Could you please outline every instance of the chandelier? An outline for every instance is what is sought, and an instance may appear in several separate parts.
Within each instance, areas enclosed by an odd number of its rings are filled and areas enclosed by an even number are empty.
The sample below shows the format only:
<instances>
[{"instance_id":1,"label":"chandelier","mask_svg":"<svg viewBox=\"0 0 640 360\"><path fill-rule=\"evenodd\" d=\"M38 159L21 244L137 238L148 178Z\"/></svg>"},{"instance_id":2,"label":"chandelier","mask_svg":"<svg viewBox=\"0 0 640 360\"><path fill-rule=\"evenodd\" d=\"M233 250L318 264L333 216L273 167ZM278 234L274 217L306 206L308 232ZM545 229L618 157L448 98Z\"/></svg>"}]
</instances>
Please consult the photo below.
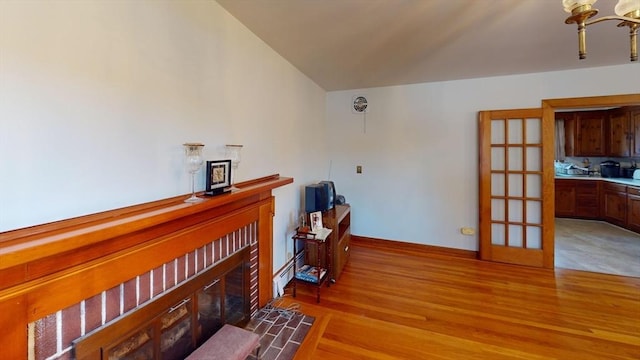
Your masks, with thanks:
<instances>
[{"instance_id":1,"label":"chandelier","mask_svg":"<svg viewBox=\"0 0 640 360\"><path fill-rule=\"evenodd\" d=\"M640 26L640 0L619 0L614 10L617 15L607 16L602 17L588 21L586 21L598 13L598 9L593 9L592 6L597 0L563 0L562 3L565 11L571 14L565 21L566 24L578 23L579 47L579 59L586 59L586 26L608 20L616 20L621 22L616 26L621 27L628 26L630 30L630 61L638 61L637 40L638 29Z\"/></svg>"}]
</instances>

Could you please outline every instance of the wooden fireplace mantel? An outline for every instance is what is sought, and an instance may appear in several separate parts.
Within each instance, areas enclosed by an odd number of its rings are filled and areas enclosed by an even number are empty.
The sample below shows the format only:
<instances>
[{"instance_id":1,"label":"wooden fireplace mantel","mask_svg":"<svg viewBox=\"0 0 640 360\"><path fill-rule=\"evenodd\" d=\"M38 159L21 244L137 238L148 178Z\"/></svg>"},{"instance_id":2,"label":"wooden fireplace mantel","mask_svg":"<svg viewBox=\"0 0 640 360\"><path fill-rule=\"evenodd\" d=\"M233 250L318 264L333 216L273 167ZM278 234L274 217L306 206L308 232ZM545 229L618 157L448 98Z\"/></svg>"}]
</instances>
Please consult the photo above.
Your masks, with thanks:
<instances>
[{"instance_id":1,"label":"wooden fireplace mantel","mask_svg":"<svg viewBox=\"0 0 640 360\"><path fill-rule=\"evenodd\" d=\"M27 324L103 291L190 250L202 245L208 238L224 235L246 224L257 222L258 252L259 304L263 307L272 297L272 242L274 206L273 189L292 183L294 179L273 174L269 176L237 184L238 191L212 197L204 197L200 203L184 203L185 195L31 227L0 233L0 327L4 330L0 343L5 358L22 359L27 357Z\"/></svg>"}]
</instances>

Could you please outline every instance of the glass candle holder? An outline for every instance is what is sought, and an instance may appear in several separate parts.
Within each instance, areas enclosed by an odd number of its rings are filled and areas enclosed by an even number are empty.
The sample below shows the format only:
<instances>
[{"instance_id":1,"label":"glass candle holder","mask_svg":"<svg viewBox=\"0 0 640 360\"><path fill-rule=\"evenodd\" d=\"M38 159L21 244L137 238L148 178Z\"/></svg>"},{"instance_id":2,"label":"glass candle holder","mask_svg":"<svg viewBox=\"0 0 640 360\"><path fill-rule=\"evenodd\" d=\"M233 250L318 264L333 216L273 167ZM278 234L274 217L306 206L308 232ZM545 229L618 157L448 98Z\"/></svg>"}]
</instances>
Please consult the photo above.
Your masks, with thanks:
<instances>
[{"instance_id":1,"label":"glass candle holder","mask_svg":"<svg viewBox=\"0 0 640 360\"><path fill-rule=\"evenodd\" d=\"M238 168L239 164L241 160L241 151L244 145L232 144L226 144L225 147L225 156L231 160L232 173L231 176L231 184L232 182L231 190L238 190L235 186L236 172Z\"/></svg>"},{"instance_id":2,"label":"glass candle holder","mask_svg":"<svg viewBox=\"0 0 640 360\"><path fill-rule=\"evenodd\" d=\"M184 201L190 203L202 201L201 198L196 197L195 192L195 174L199 171L203 164L204 160L202 154L202 150L205 144L197 143L187 143L183 144L185 149L186 161L187 172L191 174L191 196Z\"/></svg>"}]
</instances>

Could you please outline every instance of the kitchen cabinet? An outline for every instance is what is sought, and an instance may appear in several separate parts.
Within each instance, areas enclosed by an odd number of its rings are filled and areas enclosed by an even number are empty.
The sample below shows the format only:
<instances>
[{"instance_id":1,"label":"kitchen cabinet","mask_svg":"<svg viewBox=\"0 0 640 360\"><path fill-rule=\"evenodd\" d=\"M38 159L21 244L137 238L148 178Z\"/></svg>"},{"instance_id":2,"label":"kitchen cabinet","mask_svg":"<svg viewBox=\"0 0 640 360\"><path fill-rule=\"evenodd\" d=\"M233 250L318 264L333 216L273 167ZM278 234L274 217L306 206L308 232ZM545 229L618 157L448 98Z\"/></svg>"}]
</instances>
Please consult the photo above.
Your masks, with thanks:
<instances>
[{"instance_id":1,"label":"kitchen cabinet","mask_svg":"<svg viewBox=\"0 0 640 360\"><path fill-rule=\"evenodd\" d=\"M555 217L578 218L596 220L603 220L627 229L640 233L640 187L612 182L605 180L585 178L583 179L555 178Z\"/></svg>"},{"instance_id":2,"label":"kitchen cabinet","mask_svg":"<svg viewBox=\"0 0 640 360\"><path fill-rule=\"evenodd\" d=\"M576 124L575 120L576 112L555 112L555 121L563 120L564 124L565 144L564 143L565 157L571 157L575 156L575 142L576 136L575 132Z\"/></svg>"},{"instance_id":3,"label":"kitchen cabinet","mask_svg":"<svg viewBox=\"0 0 640 360\"><path fill-rule=\"evenodd\" d=\"M630 133L631 141L631 157L640 157L640 107L633 107L630 112L631 134Z\"/></svg>"},{"instance_id":4,"label":"kitchen cabinet","mask_svg":"<svg viewBox=\"0 0 640 360\"><path fill-rule=\"evenodd\" d=\"M575 217L575 212L576 196L575 181L567 179L555 179L555 215L558 217Z\"/></svg>"},{"instance_id":5,"label":"kitchen cabinet","mask_svg":"<svg viewBox=\"0 0 640 360\"><path fill-rule=\"evenodd\" d=\"M627 228L636 232L640 232L640 187L627 186Z\"/></svg>"},{"instance_id":6,"label":"kitchen cabinet","mask_svg":"<svg viewBox=\"0 0 640 360\"><path fill-rule=\"evenodd\" d=\"M554 118L564 121L565 141L565 156L572 157L592 156L607 157L640 157L640 107L635 106L631 107L623 107L609 110L591 111L557 112Z\"/></svg>"},{"instance_id":7,"label":"kitchen cabinet","mask_svg":"<svg viewBox=\"0 0 640 360\"><path fill-rule=\"evenodd\" d=\"M630 112L623 108L610 111L609 120L609 130L607 133L607 156L626 157L630 156L632 149L632 135L631 133L632 129L630 119Z\"/></svg>"},{"instance_id":8,"label":"kitchen cabinet","mask_svg":"<svg viewBox=\"0 0 640 360\"><path fill-rule=\"evenodd\" d=\"M574 156L606 156L606 135L608 112L604 110L602 111L585 111L576 113L575 128L575 143Z\"/></svg>"},{"instance_id":9,"label":"kitchen cabinet","mask_svg":"<svg viewBox=\"0 0 640 360\"><path fill-rule=\"evenodd\" d=\"M576 216L581 218L590 219L598 219L600 216L600 209L599 205L600 201L600 182L586 181L578 180L576 186Z\"/></svg>"},{"instance_id":10,"label":"kitchen cabinet","mask_svg":"<svg viewBox=\"0 0 640 360\"><path fill-rule=\"evenodd\" d=\"M625 227L627 222L627 187L624 185L609 183L604 183L602 187L602 203L603 217L606 221L620 226Z\"/></svg>"},{"instance_id":11,"label":"kitchen cabinet","mask_svg":"<svg viewBox=\"0 0 640 360\"><path fill-rule=\"evenodd\" d=\"M600 194L600 182L587 180L559 179L555 179L555 200L556 216L561 217L569 217L589 219L596 219L600 218L599 204Z\"/></svg>"}]
</instances>

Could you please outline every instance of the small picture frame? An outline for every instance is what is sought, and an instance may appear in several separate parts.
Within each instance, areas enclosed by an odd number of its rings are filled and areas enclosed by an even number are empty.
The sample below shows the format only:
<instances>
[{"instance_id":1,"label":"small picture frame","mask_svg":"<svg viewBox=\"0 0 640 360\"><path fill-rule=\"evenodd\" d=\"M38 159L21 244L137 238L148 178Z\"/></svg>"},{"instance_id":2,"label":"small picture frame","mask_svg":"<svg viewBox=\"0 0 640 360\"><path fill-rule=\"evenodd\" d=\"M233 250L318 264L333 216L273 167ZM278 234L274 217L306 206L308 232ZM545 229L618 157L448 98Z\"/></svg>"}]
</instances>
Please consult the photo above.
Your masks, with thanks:
<instances>
[{"instance_id":1,"label":"small picture frame","mask_svg":"<svg viewBox=\"0 0 640 360\"><path fill-rule=\"evenodd\" d=\"M310 213L310 223L311 231L313 232L318 231L323 228L322 216L322 212L321 211L318 211Z\"/></svg>"},{"instance_id":2,"label":"small picture frame","mask_svg":"<svg viewBox=\"0 0 640 360\"><path fill-rule=\"evenodd\" d=\"M209 196L218 195L229 191L231 184L231 160L215 160L206 162L206 185L204 194Z\"/></svg>"}]
</instances>

